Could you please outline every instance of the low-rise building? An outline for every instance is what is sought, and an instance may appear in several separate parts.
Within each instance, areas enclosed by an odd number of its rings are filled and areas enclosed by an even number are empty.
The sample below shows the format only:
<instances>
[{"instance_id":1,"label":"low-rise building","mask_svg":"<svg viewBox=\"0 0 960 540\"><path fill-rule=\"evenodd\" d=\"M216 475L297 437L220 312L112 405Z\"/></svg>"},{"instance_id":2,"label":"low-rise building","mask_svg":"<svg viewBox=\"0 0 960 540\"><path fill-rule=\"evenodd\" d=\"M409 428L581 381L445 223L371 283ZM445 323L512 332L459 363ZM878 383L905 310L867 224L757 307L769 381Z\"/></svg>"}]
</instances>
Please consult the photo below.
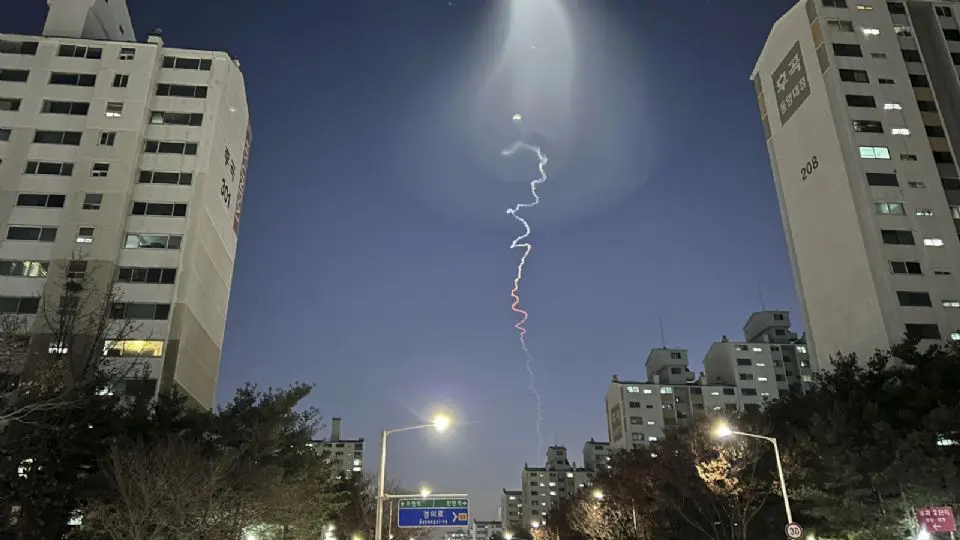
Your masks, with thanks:
<instances>
[{"instance_id":1,"label":"low-rise building","mask_svg":"<svg viewBox=\"0 0 960 540\"><path fill-rule=\"evenodd\" d=\"M499 538L503 532L503 527L500 521L493 521L473 520L470 527L470 536L471 540L489 540Z\"/></svg>"}]
</instances>

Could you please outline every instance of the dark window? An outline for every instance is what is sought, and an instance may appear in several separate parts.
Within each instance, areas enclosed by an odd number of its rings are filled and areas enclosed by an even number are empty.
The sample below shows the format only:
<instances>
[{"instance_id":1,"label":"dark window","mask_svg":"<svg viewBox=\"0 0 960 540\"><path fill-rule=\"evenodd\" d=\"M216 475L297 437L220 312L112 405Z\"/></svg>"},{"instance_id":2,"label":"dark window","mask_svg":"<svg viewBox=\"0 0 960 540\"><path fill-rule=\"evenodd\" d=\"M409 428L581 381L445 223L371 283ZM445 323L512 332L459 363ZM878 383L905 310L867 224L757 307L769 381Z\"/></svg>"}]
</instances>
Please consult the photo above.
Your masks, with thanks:
<instances>
[{"instance_id":1,"label":"dark window","mask_svg":"<svg viewBox=\"0 0 960 540\"><path fill-rule=\"evenodd\" d=\"M89 108L89 103L81 102L66 102L52 101L44 100L42 107L41 112L51 114L78 115L87 115Z\"/></svg>"},{"instance_id":2,"label":"dark window","mask_svg":"<svg viewBox=\"0 0 960 540\"><path fill-rule=\"evenodd\" d=\"M915 261L890 261L891 269L894 274L902 274L921 275L922 273L920 264Z\"/></svg>"},{"instance_id":3,"label":"dark window","mask_svg":"<svg viewBox=\"0 0 960 540\"><path fill-rule=\"evenodd\" d=\"M126 237L124 248L129 249L160 249L179 250L182 242L182 236L178 235L133 234L128 234Z\"/></svg>"},{"instance_id":4,"label":"dark window","mask_svg":"<svg viewBox=\"0 0 960 540\"><path fill-rule=\"evenodd\" d=\"M65 201L65 195L59 194L34 194L24 193L18 195L16 206L29 207L63 208Z\"/></svg>"},{"instance_id":5,"label":"dark window","mask_svg":"<svg viewBox=\"0 0 960 540\"><path fill-rule=\"evenodd\" d=\"M196 155L198 148L197 143L170 142L162 141L146 140L144 148L145 153L177 154L186 155Z\"/></svg>"},{"instance_id":6,"label":"dark window","mask_svg":"<svg viewBox=\"0 0 960 540\"><path fill-rule=\"evenodd\" d=\"M169 184L170 185L191 185L192 181L192 174L184 172L172 172L150 171L140 171L139 178L139 183Z\"/></svg>"},{"instance_id":7,"label":"dark window","mask_svg":"<svg viewBox=\"0 0 960 540\"><path fill-rule=\"evenodd\" d=\"M83 46L69 45L61 45L58 50L58 56L65 57L96 59L102 58L102 48L96 48Z\"/></svg>"},{"instance_id":8,"label":"dark window","mask_svg":"<svg viewBox=\"0 0 960 540\"><path fill-rule=\"evenodd\" d=\"M960 31L953 29L943 29L943 33L947 41L960 41Z\"/></svg>"},{"instance_id":9,"label":"dark window","mask_svg":"<svg viewBox=\"0 0 960 540\"><path fill-rule=\"evenodd\" d=\"M57 144L79 146L82 138L82 132L45 131L35 131L34 143L49 144Z\"/></svg>"},{"instance_id":10,"label":"dark window","mask_svg":"<svg viewBox=\"0 0 960 540\"><path fill-rule=\"evenodd\" d=\"M112 303L110 317L114 319L130 319L153 320L165 320L169 318L170 304L139 303Z\"/></svg>"},{"instance_id":11,"label":"dark window","mask_svg":"<svg viewBox=\"0 0 960 540\"><path fill-rule=\"evenodd\" d=\"M950 54L952 62L955 65L960 65L960 53L951 52Z\"/></svg>"},{"instance_id":12,"label":"dark window","mask_svg":"<svg viewBox=\"0 0 960 540\"><path fill-rule=\"evenodd\" d=\"M0 81L7 82L27 82L29 75L29 70L0 69Z\"/></svg>"},{"instance_id":13,"label":"dark window","mask_svg":"<svg viewBox=\"0 0 960 540\"><path fill-rule=\"evenodd\" d=\"M211 71L212 59L184 58L165 56L162 62L162 67L172 69L181 69L194 70Z\"/></svg>"},{"instance_id":14,"label":"dark window","mask_svg":"<svg viewBox=\"0 0 960 540\"><path fill-rule=\"evenodd\" d=\"M876 103L874 97L869 95L847 95L845 96L848 106L853 107L876 108Z\"/></svg>"},{"instance_id":15,"label":"dark window","mask_svg":"<svg viewBox=\"0 0 960 540\"><path fill-rule=\"evenodd\" d=\"M874 186L886 186L895 187L899 186L896 174L892 173L866 173L866 176L868 184Z\"/></svg>"},{"instance_id":16,"label":"dark window","mask_svg":"<svg viewBox=\"0 0 960 540\"><path fill-rule=\"evenodd\" d=\"M740 366L750 366L752 365L752 361L750 359L746 358L738 358L737 361L737 365Z\"/></svg>"},{"instance_id":17,"label":"dark window","mask_svg":"<svg viewBox=\"0 0 960 540\"><path fill-rule=\"evenodd\" d=\"M944 6L936 6L935 11L939 16L950 17L952 16L952 12L951 8Z\"/></svg>"},{"instance_id":18,"label":"dark window","mask_svg":"<svg viewBox=\"0 0 960 540\"><path fill-rule=\"evenodd\" d=\"M96 74L59 73L55 72L50 75L49 84L75 86L91 87L95 86L96 80Z\"/></svg>"},{"instance_id":19,"label":"dark window","mask_svg":"<svg viewBox=\"0 0 960 540\"><path fill-rule=\"evenodd\" d=\"M934 151L932 152L935 163L953 163L954 161L952 156L950 152Z\"/></svg>"},{"instance_id":20,"label":"dark window","mask_svg":"<svg viewBox=\"0 0 960 540\"><path fill-rule=\"evenodd\" d=\"M0 54L5 54L36 55L38 48L38 42L23 42L8 40L0 40Z\"/></svg>"},{"instance_id":21,"label":"dark window","mask_svg":"<svg viewBox=\"0 0 960 540\"><path fill-rule=\"evenodd\" d=\"M866 71L862 70L846 69L839 69L839 73L841 80L846 82L867 83L869 82L869 77Z\"/></svg>"},{"instance_id":22,"label":"dark window","mask_svg":"<svg viewBox=\"0 0 960 540\"><path fill-rule=\"evenodd\" d=\"M856 44L834 43L833 48L834 53L836 56L853 57L862 57L862 52L860 46Z\"/></svg>"},{"instance_id":23,"label":"dark window","mask_svg":"<svg viewBox=\"0 0 960 540\"><path fill-rule=\"evenodd\" d=\"M925 101L917 100L918 109L922 112L937 112L937 108L935 102L931 101Z\"/></svg>"},{"instance_id":24,"label":"dark window","mask_svg":"<svg viewBox=\"0 0 960 540\"><path fill-rule=\"evenodd\" d=\"M823 4L825 7L829 7L846 8L847 6L846 0L823 0Z\"/></svg>"},{"instance_id":25,"label":"dark window","mask_svg":"<svg viewBox=\"0 0 960 540\"><path fill-rule=\"evenodd\" d=\"M882 123L878 121L868 120L853 120L853 127L856 132L871 133L884 133Z\"/></svg>"},{"instance_id":26,"label":"dark window","mask_svg":"<svg viewBox=\"0 0 960 540\"><path fill-rule=\"evenodd\" d=\"M146 268L124 267L119 269L117 281L129 283L171 284L175 282L177 268Z\"/></svg>"},{"instance_id":27,"label":"dark window","mask_svg":"<svg viewBox=\"0 0 960 540\"><path fill-rule=\"evenodd\" d=\"M44 242L54 242L57 234L57 227L29 226L11 226L8 228L7 239L10 240L35 241Z\"/></svg>"},{"instance_id":28,"label":"dark window","mask_svg":"<svg viewBox=\"0 0 960 540\"><path fill-rule=\"evenodd\" d=\"M0 128L0 141L9 141L12 131L11 129L7 128Z\"/></svg>"},{"instance_id":29,"label":"dark window","mask_svg":"<svg viewBox=\"0 0 960 540\"><path fill-rule=\"evenodd\" d=\"M68 176L72 175L73 169L73 163L46 162L28 161L23 174L49 175L58 176Z\"/></svg>"},{"instance_id":30,"label":"dark window","mask_svg":"<svg viewBox=\"0 0 960 540\"><path fill-rule=\"evenodd\" d=\"M937 137L941 138L945 137L945 132L942 126L925 125L925 131L928 137Z\"/></svg>"},{"instance_id":31,"label":"dark window","mask_svg":"<svg viewBox=\"0 0 960 540\"><path fill-rule=\"evenodd\" d=\"M886 78L878 78L878 83L881 84L895 84L895 80L894 79Z\"/></svg>"},{"instance_id":32,"label":"dark window","mask_svg":"<svg viewBox=\"0 0 960 540\"><path fill-rule=\"evenodd\" d=\"M735 395L735 390L732 388L724 388L723 391L723 395Z\"/></svg>"},{"instance_id":33,"label":"dark window","mask_svg":"<svg viewBox=\"0 0 960 540\"><path fill-rule=\"evenodd\" d=\"M905 5L901 3L895 2L887 2L888 11L892 14L906 14Z\"/></svg>"},{"instance_id":34,"label":"dark window","mask_svg":"<svg viewBox=\"0 0 960 540\"><path fill-rule=\"evenodd\" d=\"M901 49L903 59L907 62L915 62L919 63L923 61L922 60L918 50L908 49Z\"/></svg>"},{"instance_id":35,"label":"dark window","mask_svg":"<svg viewBox=\"0 0 960 540\"><path fill-rule=\"evenodd\" d=\"M936 340L941 339L941 336L939 328L936 324L906 324L905 327L907 336L912 339L931 339Z\"/></svg>"},{"instance_id":36,"label":"dark window","mask_svg":"<svg viewBox=\"0 0 960 540\"><path fill-rule=\"evenodd\" d=\"M884 244L901 245L915 245L914 237L912 231L906 230L881 230L881 237Z\"/></svg>"},{"instance_id":37,"label":"dark window","mask_svg":"<svg viewBox=\"0 0 960 540\"><path fill-rule=\"evenodd\" d=\"M133 202L132 215L146 216L181 217L186 216L187 208L187 204L183 203L164 203L142 202Z\"/></svg>"},{"instance_id":38,"label":"dark window","mask_svg":"<svg viewBox=\"0 0 960 540\"><path fill-rule=\"evenodd\" d=\"M160 83L157 87L157 95L160 96L186 97L191 98L207 98L207 86L199 86L183 85Z\"/></svg>"},{"instance_id":39,"label":"dark window","mask_svg":"<svg viewBox=\"0 0 960 540\"><path fill-rule=\"evenodd\" d=\"M203 119L203 113L185 113L171 112L153 111L151 114L150 123L156 124L180 125L185 126L201 126Z\"/></svg>"},{"instance_id":40,"label":"dark window","mask_svg":"<svg viewBox=\"0 0 960 540\"><path fill-rule=\"evenodd\" d=\"M941 178L941 182L944 189L947 190L956 189L960 189L960 178L952 178L946 177L948 178Z\"/></svg>"},{"instance_id":41,"label":"dark window","mask_svg":"<svg viewBox=\"0 0 960 540\"><path fill-rule=\"evenodd\" d=\"M82 210L99 210L102 204L103 195L100 193L87 193L84 197L82 204Z\"/></svg>"},{"instance_id":42,"label":"dark window","mask_svg":"<svg viewBox=\"0 0 960 540\"><path fill-rule=\"evenodd\" d=\"M28 277L46 277L48 273L50 264L48 261L22 261L6 260L0 262L0 275L5 276Z\"/></svg>"},{"instance_id":43,"label":"dark window","mask_svg":"<svg viewBox=\"0 0 960 540\"><path fill-rule=\"evenodd\" d=\"M129 80L129 75L125 74L116 74L113 81L112 86L119 88L124 88L128 86Z\"/></svg>"},{"instance_id":44,"label":"dark window","mask_svg":"<svg viewBox=\"0 0 960 540\"><path fill-rule=\"evenodd\" d=\"M742 395L747 396L756 396L757 394L757 390L753 388L742 388L741 391Z\"/></svg>"},{"instance_id":45,"label":"dark window","mask_svg":"<svg viewBox=\"0 0 960 540\"><path fill-rule=\"evenodd\" d=\"M912 307L932 307L932 302L929 293L924 292L904 291L897 291L897 296L901 306Z\"/></svg>"},{"instance_id":46,"label":"dark window","mask_svg":"<svg viewBox=\"0 0 960 540\"><path fill-rule=\"evenodd\" d=\"M17 98L0 98L0 111L18 111L20 107L21 103L21 99Z\"/></svg>"},{"instance_id":47,"label":"dark window","mask_svg":"<svg viewBox=\"0 0 960 540\"><path fill-rule=\"evenodd\" d=\"M0 297L0 313L11 314L36 314L39 308L40 299L37 297Z\"/></svg>"},{"instance_id":48,"label":"dark window","mask_svg":"<svg viewBox=\"0 0 960 540\"><path fill-rule=\"evenodd\" d=\"M912 87L918 87L925 88L930 86L928 78L924 75L910 74L909 77Z\"/></svg>"}]
</instances>

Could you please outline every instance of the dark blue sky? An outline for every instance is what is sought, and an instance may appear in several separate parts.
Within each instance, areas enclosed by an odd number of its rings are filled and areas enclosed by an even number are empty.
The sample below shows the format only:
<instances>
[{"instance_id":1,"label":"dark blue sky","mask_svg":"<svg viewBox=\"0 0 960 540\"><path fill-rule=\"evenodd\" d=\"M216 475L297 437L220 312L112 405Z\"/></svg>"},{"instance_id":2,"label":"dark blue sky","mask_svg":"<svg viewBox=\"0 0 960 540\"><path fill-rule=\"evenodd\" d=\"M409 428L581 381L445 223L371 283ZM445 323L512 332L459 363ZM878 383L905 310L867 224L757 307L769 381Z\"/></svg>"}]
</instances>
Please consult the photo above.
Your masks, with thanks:
<instances>
[{"instance_id":1,"label":"dark blue sky","mask_svg":"<svg viewBox=\"0 0 960 540\"><path fill-rule=\"evenodd\" d=\"M221 401L246 380L280 387L298 379L317 385L311 401L326 417L343 416L345 436L367 438L367 469L375 469L379 429L420 422L418 415L436 405L450 406L466 424L445 437L408 433L391 438L389 473L412 487L423 481L438 490L471 493L477 518L494 519L501 487L519 488L523 462L542 463L534 430L535 415L509 304L509 289L520 253L507 248L521 229L503 210L529 197L526 182L535 177L535 163L518 162L505 169L497 151L509 135L509 111L489 118L473 104L481 73L490 67L503 33L491 11L505 0L334 0L311 2L132 0L131 7L139 37L160 26L170 47L227 50L240 58L247 83L254 137L220 381ZM549 181L541 186L542 206L529 213L534 247L521 290L545 413L545 443L566 443L578 461L586 438L607 439L602 400L611 376L643 378L645 354L661 343L658 317L663 317L667 345L689 348L697 370L708 345L725 334L736 339L748 314L760 308L758 284L762 284L767 308L790 309L800 321L775 194L749 74L772 22L790 6L790 1L579 0L571 20L578 63L569 130L547 123L535 126L550 155ZM6 11L0 31L34 33L41 29L46 2L35 0Z\"/></svg>"}]
</instances>

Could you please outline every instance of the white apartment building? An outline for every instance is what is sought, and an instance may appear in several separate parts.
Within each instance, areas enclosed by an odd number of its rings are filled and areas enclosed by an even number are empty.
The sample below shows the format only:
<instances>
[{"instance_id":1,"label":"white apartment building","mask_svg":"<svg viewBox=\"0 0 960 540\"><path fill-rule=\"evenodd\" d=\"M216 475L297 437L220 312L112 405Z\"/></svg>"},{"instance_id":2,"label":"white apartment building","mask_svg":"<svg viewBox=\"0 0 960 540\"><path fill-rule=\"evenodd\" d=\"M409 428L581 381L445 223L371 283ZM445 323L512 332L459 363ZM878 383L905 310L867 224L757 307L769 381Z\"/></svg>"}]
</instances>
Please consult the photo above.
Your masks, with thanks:
<instances>
[{"instance_id":1,"label":"white apartment building","mask_svg":"<svg viewBox=\"0 0 960 540\"><path fill-rule=\"evenodd\" d=\"M873 351L900 340L905 333L929 343L960 337L960 176L956 163L956 145L960 139L958 67L960 60L959 5L953 1L909 0L801 0L775 23L752 74L794 274L813 356L826 369L829 356L841 351L867 359Z\"/></svg>"},{"instance_id":2,"label":"white apartment building","mask_svg":"<svg viewBox=\"0 0 960 540\"><path fill-rule=\"evenodd\" d=\"M57 280L68 270L73 277L84 274L104 288L114 281L123 301L113 306L113 318L137 320L138 333L105 343L106 356L144 360L155 388L177 387L197 405L207 408L213 406L235 257L251 138L244 81L238 62L226 53L167 47L157 31L144 42L136 42L125 0L48 0L50 10L42 36L0 34L0 313L37 314L40 296L59 299Z\"/></svg>"},{"instance_id":3,"label":"white apartment building","mask_svg":"<svg viewBox=\"0 0 960 540\"><path fill-rule=\"evenodd\" d=\"M348 478L355 474L361 473L363 469L363 456L364 442L363 438L355 439L342 439L342 418L334 417L331 421L330 434L328 440L316 440L309 444L317 451L325 453L329 460L333 465L338 478Z\"/></svg>"},{"instance_id":4,"label":"white apartment building","mask_svg":"<svg viewBox=\"0 0 960 540\"><path fill-rule=\"evenodd\" d=\"M519 523L524 530L539 526L556 501L572 495L591 483L593 471L570 463L567 458L567 449L563 446L552 446L547 449L544 467L532 467L525 465L522 474L521 518Z\"/></svg>"},{"instance_id":5,"label":"white apartment building","mask_svg":"<svg viewBox=\"0 0 960 540\"><path fill-rule=\"evenodd\" d=\"M612 449L610 443L597 441L592 438L585 442L583 448L583 463L585 468L593 471L597 471L609 468L612 455Z\"/></svg>"},{"instance_id":6,"label":"white apartment building","mask_svg":"<svg viewBox=\"0 0 960 540\"><path fill-rule=\"evenodd\" d=\"M503 489L502 492L498 515L503 531L517 531L521 530L521 522L523 518L523 490L509 490Z\"/></svg>"},{"instance_id":7,"label":"white apartment building","mask_svg":"<svg viewBox=\"0 0 960 540\"><path fill-rule=\"evenodd\" d=\"M725 337L711 346L704 360L704 372L697 378L689 369L687 350L662 348L651 350L646 362L647 379L642 381L626 381L614 376L606 394L605 405L611 448L617 450L625 450L662 439L666 428L679 425L712 415L733 414L751 408L761 408L765 401L777 399L783 392L796 385L806 386L812 384L815 367L811 363L803 338L791 331L789 313L785 311L765 311L752 314L743 328L745 342L731 342Z\"/></svg>"},{"instance_id":8,"label":"white apartment building","mask_svg":"<svg viewBox=\"0 0 960 540\"><path fill-rule=\"evenodd\" d=\"M499 538L502 534L504 529L500 521L492 521L472 520L470 528L470 540L490 540L495 538Z\"/></svg>"}]
</instances>

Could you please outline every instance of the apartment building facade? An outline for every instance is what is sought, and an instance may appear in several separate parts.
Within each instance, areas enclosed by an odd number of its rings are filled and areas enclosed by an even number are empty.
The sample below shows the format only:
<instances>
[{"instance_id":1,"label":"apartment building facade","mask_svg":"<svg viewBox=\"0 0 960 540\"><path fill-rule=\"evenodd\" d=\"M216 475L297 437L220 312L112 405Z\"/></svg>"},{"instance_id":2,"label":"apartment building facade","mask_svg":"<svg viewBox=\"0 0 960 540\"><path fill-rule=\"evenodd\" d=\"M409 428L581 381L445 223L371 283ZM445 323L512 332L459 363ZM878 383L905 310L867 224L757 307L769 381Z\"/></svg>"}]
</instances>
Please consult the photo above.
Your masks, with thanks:
<instances>
[{"instance_id":1,"label":"apartment building facade","mask_svg":"<svg viewBox=\"0 0 960 540\"><path fill-rule=\"evenodd\" d=\"M0 34L0 312L35 316L42 298L60 298L58 275L84 273L105 287L114 282L121 299L111 307L111 318L136 321L136 333L104 343L105 355L119 364L132 357L143 364L156 388L178 387L194 404L207 408L213 406L235 257L251 139L244 80L238 62L223 52L170 48L157 32L137 43L125 2L119 0L48 0L50 9L43 36Z\"/></svg>"},{"instance_id":2,"label":"apartment building facade","mask_svg":"<svg viewBox=\"0 0 960 540\"><path fill-rule=\"evenodd\" d=\"M472 520L470 527L470 540L490 540L499 539L502 535L503 531L503 527L500 521Z\"/></svg>"},{"instance_id":3,"label":"apartment building facade","mask_svg":"<svg viewBox=\"0 0 960 540\"><path fill-rule=\"evenodd\" d=\"M960 138L960 82L956 68L960 63L960 28L956 1L801 0L775 23L752 74L792 265L814 362L825 368L835 352L856 353L863 359L908 335L928 344L960 338L960 177L956 162L956 145Z\"/></svg>"},{"instance_id":4,"label":"apartment building facade","mask_svg":"<svg viewBox=\"0 0 960 540\"><path fill-rule=\"evenodd\" d=\"M523 490L511 490L503 489L502 492L498 515L503 531L517 531L521 530L523 515Z\"/></svg>"},{"instance_id":5,"label":"apartment building facade","mask_svg":"<svg viewBox=\"0 0 960 540\"><path fill-rule=\"evenodd\" d=\"M329 439L312 441L309 445L315 450L324 454L332 465L337 478L349 478L354 475L363 473L364 439L342 439L342 418L334 417L331 422Z\"/></svg>"}]
</instances>

